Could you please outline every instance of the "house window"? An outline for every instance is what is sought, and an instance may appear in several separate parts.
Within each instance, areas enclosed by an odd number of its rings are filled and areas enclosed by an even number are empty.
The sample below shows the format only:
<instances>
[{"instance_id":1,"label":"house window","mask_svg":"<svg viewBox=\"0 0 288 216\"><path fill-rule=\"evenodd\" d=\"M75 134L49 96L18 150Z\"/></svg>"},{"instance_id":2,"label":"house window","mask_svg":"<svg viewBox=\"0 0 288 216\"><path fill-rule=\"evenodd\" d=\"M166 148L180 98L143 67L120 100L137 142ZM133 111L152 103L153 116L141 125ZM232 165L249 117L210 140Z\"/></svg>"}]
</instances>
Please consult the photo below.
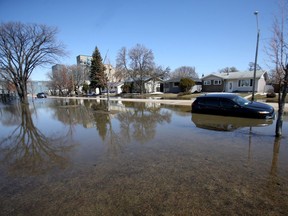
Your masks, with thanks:
<instances>
[{"instance_id":1,"label":"house window","mask_svg":"<svg viewBox=\"0 0 288 216\"><path fill-rule=\"evenodd\" d=\"M179 82L174 82L173 85L173 87L179 87Z\"/></svg>"},{"instance_id":2,"label":"house window","mask_svg":"<svg viewBox=\"0 0 288 216\"><path fill-rule=\"evenodd\" d=\"M240 87L247 87L252 86L252 79L247 79L245 80L239 80L238 85Z\"/></svg>"},{"instance_id":3,"label":"house window","mask_svg":"<svg viewBox=\"0 0 288 216\"><path fill-rule=\"evenodd\" d=\"M211 85L211 80L205 80L203 84L206 85Z\"/></svg>"},{"instance_id":4,"label":"house window","mask_svg":"<svg viewBox=\"0 0 288 216\"><path fill-rule=\"evenodd\" d=\"M213 84L216 85L221 85L222 83L222 81L220 80L214 80Z\"/></svg>"}]
</instances>

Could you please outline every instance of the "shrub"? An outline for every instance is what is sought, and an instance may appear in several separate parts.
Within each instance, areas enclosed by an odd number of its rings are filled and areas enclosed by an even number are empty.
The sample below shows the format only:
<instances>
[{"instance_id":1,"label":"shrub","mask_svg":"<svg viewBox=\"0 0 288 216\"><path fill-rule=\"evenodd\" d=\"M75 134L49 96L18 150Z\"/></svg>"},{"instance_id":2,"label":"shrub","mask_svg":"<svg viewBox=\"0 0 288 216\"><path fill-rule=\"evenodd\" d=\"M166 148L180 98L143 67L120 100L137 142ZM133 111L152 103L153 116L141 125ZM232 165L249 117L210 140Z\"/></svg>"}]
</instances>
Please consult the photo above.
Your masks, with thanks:
<instances>
[{"instance_id":1,"label":"shrub","mask_svg":"<svg viewBox=\"0 0 288 216\"><path fill-rule=\"evenodd\" d=\"M267 92L266 97L269 98L275 98L276 96L276 92L275 94L274 89L269 89Z\"/></svg>"},{"instance_id":2,"label":"shrub","mask_svg":"<svg viewBox=\"0 0 288 216\"><path fill-rule=\"evenodd\" d=\"M268 92L266 95L267 98L275 98L276 96L276 95L274 91L272 92Z\"/></svg>"},{"instance_id":3,"label":"shrub","mask_svg":"<svg viewBox=\"0 0 288 216\"><path fill-rule=\"evenodd\" d=\"M179 81L179 86L182 92L188 92L195 84L195 83L192 79L188 78L181 78L180 83Z\"/></svg>"},{"instance_id":4,"label":"shrub","mask_svg":"<svg viewBox=\"0 0 288 216\"><path fill-rule=\"evenodd\" d=\"M130 93L131 92L131 88L132 88L130 83L126 83L121 87L122 89L122 93Z\"/></svg>"}]
</instances>

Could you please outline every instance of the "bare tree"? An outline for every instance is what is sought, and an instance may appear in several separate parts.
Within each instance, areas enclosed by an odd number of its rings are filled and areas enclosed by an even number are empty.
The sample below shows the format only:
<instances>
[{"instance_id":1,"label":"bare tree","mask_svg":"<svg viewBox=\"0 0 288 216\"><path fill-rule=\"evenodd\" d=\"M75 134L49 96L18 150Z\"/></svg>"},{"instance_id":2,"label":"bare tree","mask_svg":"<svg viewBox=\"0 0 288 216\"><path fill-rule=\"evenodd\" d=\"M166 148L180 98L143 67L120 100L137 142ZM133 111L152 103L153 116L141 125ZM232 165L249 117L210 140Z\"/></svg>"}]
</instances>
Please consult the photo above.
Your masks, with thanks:
<instances>
[{"instance_id":1,"label":"bare tree","mask_svg":"<svg viewBox=\"0 0 288 216\"><path fill-rule=\"evenodd\" d=\"M151 75L152 78L157 79L155 78L159 78L163 80L164 80L168 78L169 78L170 74L170 68L168 67L164 68L161 66L156 66L152 72Z\"/></svg>"},{"instance_id":2,"label":"bare tree","mask_svg":"<svg viewBox=\"0 0 288 216\"><path fill-rule=\"evenodd\" d=\"M15 85L17 92L22 103L28 104L27 89L27 82L30 76L36 67L56 63L57 57L65 55L63 44L56 40L57 29L55 28L44 25L32 24L25 24L18 22L9 22L0 24L0 64L3 69L1 72L2 77Z\"/></svg>"},{"instance_id":3,"label":"bare tree","mask_svg":"<svg viewBox=\"0 0 288 216\"><path fill-rule=\"evenodd\" d=\"M275 67L273 80L278 84L280 88L278 96L278 113L275 132L276 137L282 136L282 132L283 118L285 102L288 88L288 36L287 27L288 27L286 22L288 17L286 13L284 13L288 11L287 2L286 0L279 0L279 11L280 19L276 16L273 25L273 36L270 41L268 53L270 56L272 63L274 63Z\"/></svg>"},{"instance_id":4,"label":"bare tree","mask_svg":"<svg viewBox=\"0 0 288 216\"><path fill-rule=\"evenodd\" d=\"M185 66L181 66L183 67L180 67L174 70L171 74L171 78L199 78L197 73L196 72L195 67Z\"/></svg>"},{"instance_id":5,"label":"bare tree","mask_svg":"<svg viewBox=\"0 0 288 216\"><path fill-rule=\"evenodd\" d=\"M255 63L253 62L249 62L248 66L248 70L250 71L254 71L254 69L255 65L254 67ZM258 63L256 66L256 71L262 70L262 68Z\"/></svg>"},{"instance_id":6,"label":"bare tree","mask_svg":"<svg viewBox=\"0 0 288 216\"><path fill-rule=\"evenodd\" d=\"M138 87L141 94L144 93L144 82L146 78L151 77L151 74L154 70L155 66L154 59L154 55L151 49L147 49L144 45L137 44L136 46L132 48L127 52L127 50L125 47L121 48L118 54L117 59L116 68L117 72L117 76L126 79L131 79L137 86Z\"/></svg>"},{"instance_id":7,"label":"bare tree","mask_svg":"<svg viewBox=\"0 0 288 216\"><path fill-rule=\"evenodd\" d=\"M68 66L64 66L63 64L63 67L61 67L56 70L54 70L47 74L47 75L51 82L50 83L50 87L54 92L55 95L55 90L60 95L66 95L73 90L73 82L72 75L68 68Z\"/></svg>"},{"instance_id":8,"label":"bare tree","mask_svg":"<svg viewBox=\"0 0 288 216\"><path fill-rule=\"evenodd\" d=\"M70 65L72 66L68 66L68 70L71 76L73 88L73 92L75 89L77 93L78 88L79 90L80 85L84 84L85 80L85 74L83 72L83 68L80 66L74 65Z\"/></svg>"},{"instance_id":9,"label":"bare tree","mask_svg":"<svg viewBox=\"0 0 288 216\"><path fill-rule=\"evenodd\" d=\"M227 73L234 72L238 72L238 69L236 67L232 66L233 67L226 67L219 70L220 73Z\"/></svg>"},{"instance_id":10,"label":"bare tree","mask_svg":"<svg viewBox=\"0 0 288 216\"><path fill-rule=\"evenodd\" d=\"M129 78L129 70L127 64L128 66L128 55L126 47L122 47L119 51L117 56L116 63L116 70L115 75L118 80L124 80Z\"/></svg>"}]
</instances>

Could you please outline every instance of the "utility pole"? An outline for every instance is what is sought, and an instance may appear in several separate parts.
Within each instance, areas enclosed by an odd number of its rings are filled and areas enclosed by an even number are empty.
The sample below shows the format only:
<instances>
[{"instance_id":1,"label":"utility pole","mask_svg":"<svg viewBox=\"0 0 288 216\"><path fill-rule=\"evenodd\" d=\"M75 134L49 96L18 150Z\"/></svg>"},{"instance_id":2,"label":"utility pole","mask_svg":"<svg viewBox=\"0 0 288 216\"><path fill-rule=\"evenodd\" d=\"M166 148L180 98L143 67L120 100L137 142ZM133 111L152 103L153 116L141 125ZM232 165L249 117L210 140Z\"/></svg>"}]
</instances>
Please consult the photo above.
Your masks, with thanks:
<instances>
[{"instance_id":1,"label":"utility pole","mask_svg":"<svg viewBox=\"0 0 288 216\"><path fill-rule=\"evenodd\" d=\"M254 14L256 16L257 28L257 37L256 48L255 57L254 66L253 81L252 92L252 96L251 101L254 101L255 92L256 78L257 61L258 55L259 38L260 36L260 30L258 26L258 11L255 11Z\"/></svg>"}]
</instances>

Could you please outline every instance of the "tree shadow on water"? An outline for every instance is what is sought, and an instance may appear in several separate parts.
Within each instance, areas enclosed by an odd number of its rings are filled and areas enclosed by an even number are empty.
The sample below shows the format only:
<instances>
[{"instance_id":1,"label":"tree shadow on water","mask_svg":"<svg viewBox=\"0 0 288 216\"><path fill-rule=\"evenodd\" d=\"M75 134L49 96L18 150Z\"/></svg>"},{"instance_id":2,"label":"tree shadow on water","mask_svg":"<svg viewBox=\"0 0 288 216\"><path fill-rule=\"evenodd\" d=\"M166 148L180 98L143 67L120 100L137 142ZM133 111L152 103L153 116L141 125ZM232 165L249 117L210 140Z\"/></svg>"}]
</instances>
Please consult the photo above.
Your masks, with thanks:
<instances>
[{"instance_id":1,"label":"tree shadow on water","mask_svg":"<svg viewBox=\"0 0 288 216\"><path fill-rule=\"evenodd\" d=\"M6 137L0 140L0 161L2 165L6 166L10 174L19 175L37 175L45 173L55 168L65 169L70 161L62 154L72 149L74 145L68 142L69 137L64 134L60 136L56 136L54 135L48 136L40 131L34 124L29 107L26 105L21 105L21 123Z\"/></svg>"}]
</instances>

